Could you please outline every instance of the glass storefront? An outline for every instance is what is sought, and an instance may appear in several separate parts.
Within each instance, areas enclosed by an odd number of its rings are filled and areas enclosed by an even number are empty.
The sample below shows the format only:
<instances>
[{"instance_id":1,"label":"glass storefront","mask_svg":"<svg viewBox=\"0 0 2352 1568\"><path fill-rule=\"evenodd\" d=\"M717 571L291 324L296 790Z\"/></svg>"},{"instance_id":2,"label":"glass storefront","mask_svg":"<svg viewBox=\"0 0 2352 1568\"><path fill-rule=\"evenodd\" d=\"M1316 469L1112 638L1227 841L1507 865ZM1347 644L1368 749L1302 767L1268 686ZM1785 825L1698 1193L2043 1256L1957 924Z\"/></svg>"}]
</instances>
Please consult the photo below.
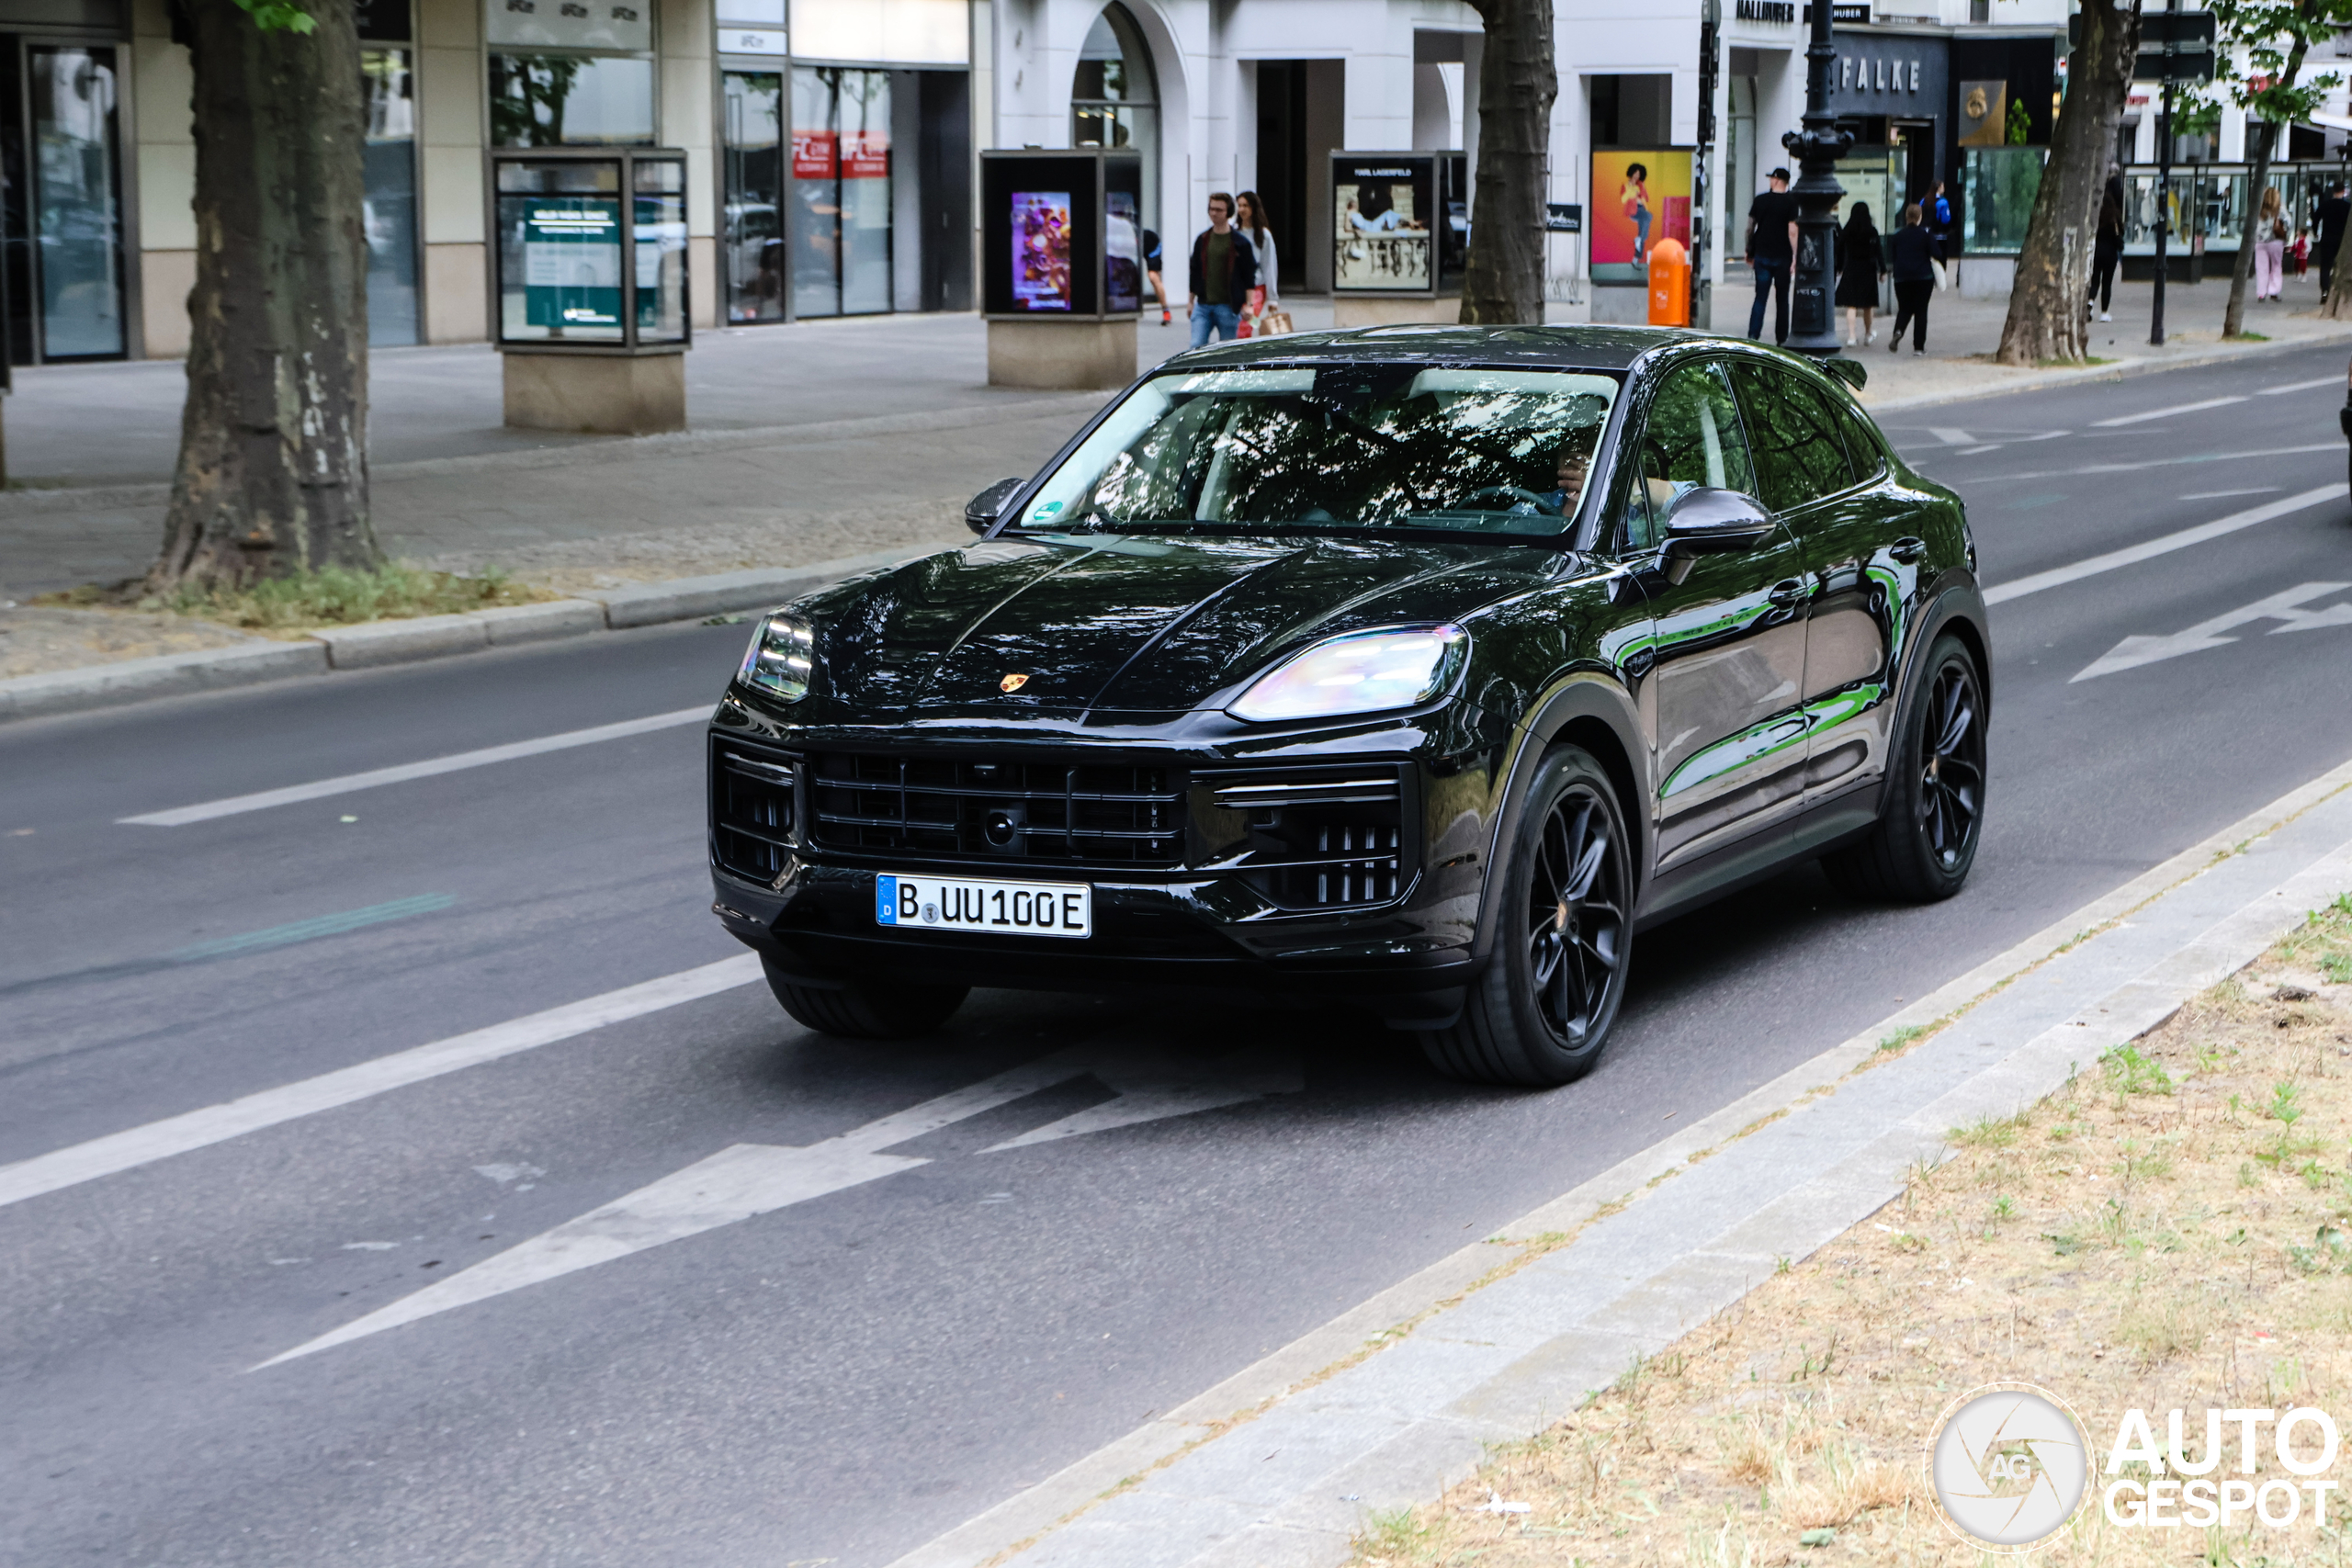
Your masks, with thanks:
<instances>
[{"instance_id":1,"label":"glass storefront","mask_svg":"<svg viewBox=\"0 0 2352 1568\"><path fill-rule=\"evenodd\" d=\"M5 181L11 354L17 363L121 356L127 348L117 49L111 46L35 42L0 38L0 178Z\"/></svg>"},{"instance_id":2,"label":"glass storefront","mask_svg":"<svg viewBox=\"0 0 2352 1568\"><path fill-rule=\"evenodd\" d=\"M774 321L784 318L786 268L782 185L782 72L728 72L722 74L722 153L726 195L721 250L727 321L731 324Z\"/></svg>"},{"instance_id":3,"label":"glass storefront","mask_svg":"<svg viewBox=\"0 0 2352 1568\"><path fill-rule=\"evenodd\" d=\"M792 69L792 300L796 316L813 317L888 311L893 304L891 243L891 77L888 71L797 65Z\"/></svg>"},{"instance_id":4,"label":"glass storefront","mask_svg":"<svg viewBox=\"0 0 2352 1568\"><path fill-rule=\"evenodd\" d=\"M485 6L492 144L502 147L554 147L582 145L651 145L655 133L654 39L650 4L541 5L530 0Z\"/></svg>"},{"instance_id":5,"label":"glass storefront","mask_svg":"<svg viewBox=\"0 0 2352 1568\"><path fill-rule=\"evenodd\" d=\"M367 124L364 160L364 225L368 252L368 337L372 344L413 344L420 341L414 97L409 50L362 48L363 89Z\"/></svg>"}]
</instances>

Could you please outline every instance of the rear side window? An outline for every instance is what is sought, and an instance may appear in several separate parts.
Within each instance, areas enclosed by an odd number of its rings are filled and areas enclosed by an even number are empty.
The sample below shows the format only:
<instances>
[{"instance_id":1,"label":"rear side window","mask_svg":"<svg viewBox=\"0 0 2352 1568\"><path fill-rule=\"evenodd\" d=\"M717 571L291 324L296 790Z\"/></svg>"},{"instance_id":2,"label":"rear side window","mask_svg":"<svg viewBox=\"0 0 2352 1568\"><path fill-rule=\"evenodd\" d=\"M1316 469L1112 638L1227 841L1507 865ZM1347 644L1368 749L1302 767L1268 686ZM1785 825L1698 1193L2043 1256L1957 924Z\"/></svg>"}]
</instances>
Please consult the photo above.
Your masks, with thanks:
<instances>
[{"instance_id":1,"label":"rear side window","mask_svg":"<svg viewBox=\"0 0 2352 1568\"><path fill-rule=\"evenodd\" d=\"M1757 493L1747 444L1731 390L1719 361L1679 366L1667 376L1650 402L1638 448L1636 473L1628 490L1622 531L1627 551L1645 550L1656 545L1661 515L1677 494L1699 485Z\"/></svg>"},{"instance_id":2,"label":"rear side window","mask_svg":"<svg viewBox=\"0 0 2352 1568\"><path fill-rule=\"evenodd\" d=\"M1853 474L1857 482L1870 483L1883 477L1887 468L1884 448L1871 420L1854 400L1832 395L1828 400L1839 414Z\"/></svg>"},{"instance_id":3,"label":"rear side window","mask_svg":"<svg viewBox=\"0 0 2352 1568\"><path fill-rule=\"evenodd\" d=\"M1849 487L1854 481L1843 440L1826 406L1811 387L1795 376L1769 366L1742 362L1733 367L1759 483L1759 498L1775 512L1790 511Z\"/></svg>"}]
</instances>

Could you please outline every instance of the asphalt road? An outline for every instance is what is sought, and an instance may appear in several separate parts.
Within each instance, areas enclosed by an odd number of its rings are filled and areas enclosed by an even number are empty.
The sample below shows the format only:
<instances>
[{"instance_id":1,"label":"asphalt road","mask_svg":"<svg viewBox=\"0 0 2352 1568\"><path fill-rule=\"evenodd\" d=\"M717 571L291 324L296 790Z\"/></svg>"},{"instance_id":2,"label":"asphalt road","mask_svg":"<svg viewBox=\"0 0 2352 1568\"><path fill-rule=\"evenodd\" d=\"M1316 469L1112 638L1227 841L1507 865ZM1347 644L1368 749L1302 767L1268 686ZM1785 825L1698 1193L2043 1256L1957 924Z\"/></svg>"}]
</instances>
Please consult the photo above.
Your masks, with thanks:
<instances>
[{"instance_id":1,"label":"asphalt road","mask_svg":"<svg viewBox=\"0 0 2352 1568\"><path fill-rule=\"evenodd\" d=\"M2352 503L2338 497L1998 605L1990 826L1971 887L1927 910L1849 906L1808 868L1641 939L1634 992L1609 1058L1587 1082L1547 1095L1471 1089L1432 1077L1404 1042L1328 1017L1192 997L980 994L942 1037L885 1049L808 1037L747 985L0 1207L0 1558L28 1564L883 1564L1391 1283L1857 1030L2352 753L2351 614ZM118 818L707 704L741 646L740 626L650 631L0 730L0 1163L20 1160L736 955L706 909L699 736L693 725L175 827L121 825ZM1897 442L1970 500L1986 577L1996 587L2345 480L2340 349L1894 415ZM1011 1087L840 1145L844 1177L814 1179L784 1153L748 1219L714 1199L629 1199L726 1150L813 1145L1069 1048L1077 1077L1030 1095ZM267 1367L267 1362L616 1201L561 1273ZM1170 1063L1193 1065L1160 1109L1229 1098L1222 1108L1001 1148L1028 1131L1133 1104ZM2128 637L2165 637L2267 601L2278 611L2133 668L2074 680Z\"/></svg>"}]
</instances>

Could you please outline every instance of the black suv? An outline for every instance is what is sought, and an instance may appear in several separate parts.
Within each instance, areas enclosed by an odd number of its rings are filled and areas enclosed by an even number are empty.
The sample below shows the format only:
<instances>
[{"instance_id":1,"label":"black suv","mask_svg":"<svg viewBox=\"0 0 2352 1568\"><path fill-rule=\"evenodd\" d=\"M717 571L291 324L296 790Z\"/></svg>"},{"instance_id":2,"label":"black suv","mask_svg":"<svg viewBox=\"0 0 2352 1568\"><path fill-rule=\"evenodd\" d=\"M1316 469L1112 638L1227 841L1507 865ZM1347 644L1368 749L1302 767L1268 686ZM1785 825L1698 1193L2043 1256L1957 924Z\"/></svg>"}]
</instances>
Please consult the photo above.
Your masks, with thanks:
<instances>
[{"instance_id":1,"label":"black suv","mask_svg":"<svg viewBox=\"0 0 2352 1568\"><path fill-rule=\"evenodd\" d=\"M1246 342L1179 355L1107 406L1035 478L989 486L967 512L978 541L822 589L765 616L714 719L709 740L710 855L720 919L760 955L785 1010L817 1031L891 1037L934 1029L974 987L1093 989L1133 981L1203 982L1329 993L1418 1032L1441 1071L1497 1083L1555 1085L1593 1065L1622 1001L1636 931L1813 856L1854 894L1910 901L1951 897L1970 872L1984 810L1989 668L1985 613L1962 502L1906 468L1849 392L1857 368L1664 329L1394 327Z\"/></svg>"}]
</instances>

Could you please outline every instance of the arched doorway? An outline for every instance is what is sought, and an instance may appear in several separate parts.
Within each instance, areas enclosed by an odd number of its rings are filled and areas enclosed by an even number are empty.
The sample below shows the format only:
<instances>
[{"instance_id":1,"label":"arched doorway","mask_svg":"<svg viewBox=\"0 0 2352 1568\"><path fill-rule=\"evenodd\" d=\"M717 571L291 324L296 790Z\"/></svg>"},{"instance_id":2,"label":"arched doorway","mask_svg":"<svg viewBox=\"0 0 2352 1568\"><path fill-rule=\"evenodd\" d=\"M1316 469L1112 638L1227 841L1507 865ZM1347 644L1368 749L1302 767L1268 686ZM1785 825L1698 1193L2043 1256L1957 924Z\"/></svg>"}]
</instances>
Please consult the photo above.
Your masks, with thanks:
<instances>
[{"instance_id":1,"label":"arched doorway","mask_svg":"<svg viewBox=\"0 0 2352 1568\"><path fill-rule=\"evenodd\" d=\"M1136 20L1124 6L1113 3L1097 17L1080 48L1072 93L1072 146L1131 149L1140 153L1142 179L1142 223L1159 230L1158 202L1159 181L1159 95L1150 54Z\"/></svg>"}]
</instances>

